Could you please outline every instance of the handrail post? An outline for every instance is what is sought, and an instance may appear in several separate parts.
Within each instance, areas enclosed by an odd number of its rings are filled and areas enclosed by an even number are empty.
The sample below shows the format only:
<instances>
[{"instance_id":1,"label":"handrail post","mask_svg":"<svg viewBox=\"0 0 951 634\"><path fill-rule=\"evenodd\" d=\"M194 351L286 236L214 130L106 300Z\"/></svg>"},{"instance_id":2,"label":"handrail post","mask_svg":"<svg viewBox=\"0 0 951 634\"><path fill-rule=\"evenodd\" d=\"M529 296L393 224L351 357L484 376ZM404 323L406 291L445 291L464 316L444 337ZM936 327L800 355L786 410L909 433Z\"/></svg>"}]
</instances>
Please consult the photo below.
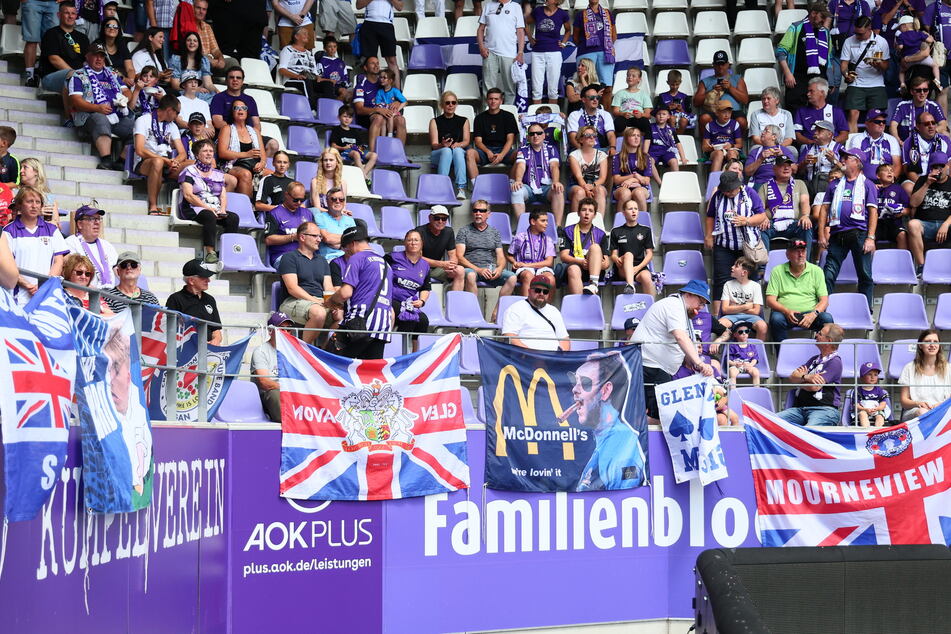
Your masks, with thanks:
<instances>
[{"instance_id":1,"label":"handrail post","mask_svg":"<svg viewBox=\"0 0 951 634\"><path fill-rule=\"evenodd\" d=\"M207 336L208 326L207 322L202 321L198 323L198 349L196 371L198 378L198 421L207 422L207 408L208 366L207 362L208 350Z\"/></svg>"},{"instance_id":2,"label":"handrail post","mask_svg":"<svg viewBox=\"0 0 951 634\"><path fill-rule=\"evenodd\" d=\"M165 413L167 422L178 422L178 383L179 375L177 353L177 347L178 315L173 312L166 312L166 342L167 352L165 365L171 369L165 371L166 382L165 386L166 406Z\"/></svg>"}]
</instances>

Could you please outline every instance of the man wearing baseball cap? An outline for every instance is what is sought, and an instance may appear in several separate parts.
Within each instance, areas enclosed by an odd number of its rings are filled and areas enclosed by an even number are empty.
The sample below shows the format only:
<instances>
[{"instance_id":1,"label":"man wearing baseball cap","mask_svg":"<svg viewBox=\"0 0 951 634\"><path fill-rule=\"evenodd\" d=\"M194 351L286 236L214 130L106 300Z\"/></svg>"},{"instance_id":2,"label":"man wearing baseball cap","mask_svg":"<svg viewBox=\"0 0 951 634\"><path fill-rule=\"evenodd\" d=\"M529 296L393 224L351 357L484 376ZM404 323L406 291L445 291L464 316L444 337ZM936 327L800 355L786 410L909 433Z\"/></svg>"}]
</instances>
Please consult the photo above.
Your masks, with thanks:
<instances>
[{"instance_id":1,"label":"man wearing baseball cap","mask_svg":"<svg viewBox=\"0 0 951 634\"><path fill-rule=\"evenodd\" d=\"M258 388L263 408L273 422L281 422L280 393L280 388L278 380L278 363L276 347L276 330L281 329L290 329L294 327L294 322L285 314L281 312L274 312L269 317L267 323L269 334L269 341L253 349L250 368L254 381Z\"/></svg>"},{"instance_id":2,"label":"man wearing baseball cap","mask_svg":"<svg viewBox=\"0 0 951 634\"><path fill-rule=\"evenodd\" d=\"M535 275L529 285L529 291L526 301L513 303L505 312L502 318L502 332L510 344L525 348L547 351L569 351L568 335L560 310L549 303L553 288L550 277L546 275Z\"/></svg>"},{"instance_id":3,"label":"man wearing baseball cap","mask_svg":"<svg viewBox=\"0 0 951 634\"><path fill-rule=\"evenodd\" d=\"M806 183L812 196L825 190L829 178L829 174L833 167L840 167L840 152L844 147L833 139L833 126L830 122L823 120L817 120L813 124L814 143L802 146L800 150L800 167L798 172Z\"/></svg>"},{"instance_id":4,"label":"man wearing baseball cap","mask_svg":"<svg viewBox=\"0 0 951 634\"><path fill-rule=\"evenodd\" d=\"M716 90L722 94L717 103L718 110L723 100L729 102L734 118L744 131L747 123L743 113L744 108L749 102L749 96L745 81L742 76L732 71L727 50L718 50L714 54L712 59L714 74L700 80L693 98L694 107L703 112L698 119L698 125L702 131L715 116L715 112L704 111L704 105L709 92Z\"/></svg>"},{"instance_id":5,"label":"man wearing baseball cap","mask_svg":"<svg viewBox=\"0 0 951 634\"><path fill-rule=\"evenodd\" d=\"M118 255L113 271L116 282L115 286L103 288L103 290L114 295L122 296L132 301L147 304L160 305L158 298L148 290L139 286L139 280L141 273L141 260L137 253L130 251L124 251ZM114 313L118 313L128 308L129 303L104 295L105 300Z\"/></svg>"},{"instance_id":6,"label":"man wearing baseball cap","mask_svg":"<svg viewBox=\"0 0 951 634\"><path fill-rule=\"evenodd\" d=\"M930 158L929 172L918 179L910 196L910 203L914 217L907 222L909 248L914 256L918 277L922 274L925 255L924 243L932 241L943 244L947 241L951 224L951 207L948 203L951 198L951 179L949 179L949 156L943 152L932 152Z\"/></svg>"},{"instance_id":7,"label":"man wearing baseball cap","mask_svg":"<svg viewBox=\"0 0 951 634\"><path fill-rule=\"evenodd\" d=\"M878 189L873 181L865 177L862 166L867 159L865 152L859 149L843 150L844 176L830 182L821 206L818 224L819 244L828 251L825 266L825 278L829 294L833 291L842 263L851 252L858 277L858 291L864 294L871 310L874 285L871 272L872 255L875 249L875 240L878 218Z\"/></svg>"},{"instance_id":8,"label":"man wearing baseball cap","mask_svg":"<svg viewBox=\"0 0 951 634\"><path fill-rule=\"evenodd\" d=\"M708 283L700 280L693 280L680 289L680 293L655 302L642 317L631 339L632 343L641 344L644 389L648 420L650 424L659 424L659 412L654 388L658 385L669 382L685 360L697 371L706 376L713 376L713 368L699 357L690 320L705 305L710 303L710 293Z\"/></svg>"},{"instance_id":9,"label":"man wearing baseball cap","mask_svg":"<svg viewBox=\"0 0 951 634\"><path fill-rule=\"evenodd\" d=\"M840 57L842 74L849 85L845 95L845 108L848 114L850 132L855 133L858 129L858 120L861 112L871 109L886 109L888 100L884 78L885 72L889 66L891 54L888 43L883 36L873 33L871 17L859 16L854 21L853 34L843 42ZM845 3L836 3L841 9L849 6ZM870 112L865 120L872 117Z\"/></svg>"},{"instance_id":10,"label":"man wearing baseball cap","mask_svg":"<svg viewBox=\"0 0 951 634\"><path fill-rule=\"evenodd\" d=\"M116 282L112 270L117 260L117 252L111 243L102 237L103 218L106 212L90 205L83 205L74 212L74 220L76 227L76 233L64 239L71 253L76 253L86 256L92 262L94 269L94 276L89 285L98 288L114 285Z\"/></svg>"},{"instance_id":11,"label":"man wearing baseball cap","mask_svg":"<svg viewBox=\"0 0 951 634\"><path fill-rule=\"evenodd\" d=\"M868 428L872 423L876 427L882 427L891 416L890 398L886 390L877 384L882 369L877 361L869 361L862 364L859 371L860 385L855 392L850 391L846 397L845 407L851 407L851 416L853 423Z\"/></svg>"},{"instance_id":12,"label":"man wearing baseball cap","mask_svg":"<svg viewBox=\"0 0 951 634\"><path fill-rule=\"evenodd\" d=\"M166 307L190 316L210 322L207 326L208 338L208 343L215 345L220 345L222 337L222 330L221 321L216 302L213 296L206 292L210 283L210 279L215 273L205 265L204 261L200 257L186 262L183 268L183 276L185 284L182 289L170 295L166 302Z\"/></svg>"},{"instance_id":13,"label":"man wearing baseball cap","mask_svg":"<svg viewBox=\"0 0 951 634\"><path fill-rule=\"evenodd\" d=\"M758 192L770 219L769 227L759 233L768 251L773 239L792 239L805 240L807 244L807 257L812 238L811 201L806 183L793 177L792 162L785 155L777 158L773 168L773 178L760 186Z\"/></svg>"},{"instance_id":14,"label":"man wearing baseball cap","mask_svg":"<svg viewBox=\"0 0 951 634\"><path fill-rule=\"evenodd\" d=\"M790 327L800 327L818 331L827 323L832 322L832 316L825 311L828 306L828 293L822 269L806 260L807 243L803 240L795 239L788 242L786 253L788 261L773 268L766 291L766 305L771 311L769 323L773 341L780 342L784 340ZM779 240L774 240L773 249L777 248Z\"/></svg>"},{"instance_id":15,"label":"man wearing baseball cap","mask_svg":"<svg viewBox=\"0 0 951 634\"><path fill-rule=\"evenodd\" d=\"M442 205L433 205L430 211L427 223L416 227L423 240L422 257L430 266L430 277L440 282L452 281L462 274L462 269L458 264L458 260L455 249L455 235L453 229L449 226L450 216L448 209Z\"/></svg>"},{"instance_id":16,"label":"man wearing baseball cap","mask_svg":"<svg viewBox=\"0 0 951 634\"><path fill-rule=\"evenodd\" d=\"M850 135L846 145L850 149L855 148L862 149L869 156L864 166L864 172L867 178L876 179L878 166L882 164L892 165L896 179L901 174L902 166L901 143L897 138L885 131L888 120L887 112L883 109L872 108L866 113L865 131Z\"/></svg>"}]
</instances>

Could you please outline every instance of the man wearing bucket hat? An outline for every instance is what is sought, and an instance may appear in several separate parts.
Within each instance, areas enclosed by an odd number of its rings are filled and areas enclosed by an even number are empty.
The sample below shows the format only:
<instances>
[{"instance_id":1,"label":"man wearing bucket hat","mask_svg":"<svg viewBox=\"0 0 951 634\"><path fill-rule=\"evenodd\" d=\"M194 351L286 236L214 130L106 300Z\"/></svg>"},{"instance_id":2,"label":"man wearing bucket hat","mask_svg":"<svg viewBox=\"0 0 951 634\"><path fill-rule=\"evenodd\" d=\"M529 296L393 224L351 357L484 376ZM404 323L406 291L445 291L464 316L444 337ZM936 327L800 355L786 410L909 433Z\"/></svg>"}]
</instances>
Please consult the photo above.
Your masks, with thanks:
<instances>
[{"instance_id":1,"label":"man wearing bucket hat","mask_svg":"<svg viewBox=\"0 0 951 634\"><path fill-rule=\"evenodd\" d=\"M702 361L697 352L697 346L693 339L690 319L705 305L710 303L710 290L706 281L693 280L680 289L680 293L655 302L642 317L631 339L632 343L641 344L644 389L648 420L652 425L660 422L655 390L656 385L668 383L686 359L693 368L705 376L713 376L713 368Z\"/></svg>"},{"instance_id":2,"label":"man wearing bucket hat","mask_svg":"<svg viewBox=\"0 0 951 634\"><path fill-rule=\"evenodd\" d=\"M278 380L278 362L276 348L276 330L281 329L287 329L294 328L294 321L284 313L280 312L273 312L267 322L269 337L268 341L253 350L251 360L251 371L254 381L258 388L263 408L271 420L277 422L281 422L280 397L280 388Z\"/></svg>"},{"instance_id":3,"label":"man wearing bucket hat","mask_svg":"<svg viewBox=\"0 0 951 634\"><path fill-rule=\"evenodd\" d=\"M858 277L858 290L865 295L871 309L874 285L871 270L872 255L875 249L875 239L878 217L878 192L875 183L863 174L863 165L868 156L862 149L842 150L844 169L843 177L830 182L821 206L818 225L820 247L828 249L825 271L825 279L830 295L834 287L842 264L848 254L852 254Z\"/></svg>"}]
</instances>

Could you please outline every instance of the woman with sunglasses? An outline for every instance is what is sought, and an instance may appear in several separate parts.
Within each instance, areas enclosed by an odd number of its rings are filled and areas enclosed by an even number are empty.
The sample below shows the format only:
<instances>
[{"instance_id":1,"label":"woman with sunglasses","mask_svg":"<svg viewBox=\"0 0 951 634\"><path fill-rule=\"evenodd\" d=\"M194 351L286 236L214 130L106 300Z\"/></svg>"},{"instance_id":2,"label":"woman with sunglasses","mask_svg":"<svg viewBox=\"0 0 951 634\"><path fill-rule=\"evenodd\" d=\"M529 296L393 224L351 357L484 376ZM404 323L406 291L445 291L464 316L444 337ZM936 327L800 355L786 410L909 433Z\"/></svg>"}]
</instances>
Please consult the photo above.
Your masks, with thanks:
<instances>
[{"instance_id":1,"label":"woman with sunglasses","mask_svg":"<svg viewBox=\"0 0 951 634\"><path fill-rule=\"evenodd\" d=\"M218 155L225 163L222 168L224 172L235 178L237 182L235 190L249 197L253 196L253 182L256 175L265 176L271 172L267 170L263 139L260 133L248 123L248 105L240 99L236 99L231 105L233 123L221 128L218 139Z\"/></svg>"},{"instance_id":2,"label":"woman with sunglasses","mask_svg":"<svg viewBox=\"0 0 951 634\"><path fill-rule=\"evenodd\" d=\"M90 288L92 279L95 274L94 267L91 261L84 255L74 253L66 256L63 265L63 280L69 282ZM89 295L88 291L77 289L70 286L64 286L67 299L76 305L88 310L90 305ZM101 295L99 301L99 313L106 318L114 313Z\"/></svg>"},{"instance_id":3,"label":"woman with sunglasses","mask_svg":"<svg viewBox=\"0 0 951 634\"><path fill-rule=\"evenodd\" d=\"M888 130L890 134L904 143L915 129L917 119L924 111L932 114L937 124L936 131L940 134L948 135L949 130L945 114L939 104L928 98L931 88L931 82L928 78L919 76L912 79L908 82L910 99L902 101L897 105L889 123Z\"/></svg>"},{"instance_id":4,"label":"woman with sunglasses","mask_svg":"<svg viewBox=\"0 0 951 634\"><path fill-rule=\"evenodd\" d=\"M951 365L946 360L938 332L934 328L922 332L918 338L914 359L903 368L898 382L901 386L900 401L903 409L902 420L906 421L924 414L951 397Z\"/></svg>"},{"instance_id":5,"label":"woman with sunglasses","mask_svg":"<svg viewBox=\"0 0 951 634\"><path fill-rule=\"evenodd\" d=\"M195 163L183 169L178 178L180 186L181 202L178 212L182 219L198 222L202 230L202 244L205 252L204 262L208 264L217 264L219 259L215 249L218 224L227 233L237 233L239 218L234 212L227 211L227 202L225 182L226 174L214 167L214 144L209 140L200 140L193 145Z\"/></svg>"},{"instance_id":6,"label":"woman with sunglasses","mask_svg":"<svg viewBox=\"0 0 951 634\"><path fill-rule=\"evenodd\" d=\"M126 84L131 87L134 83L136 73L128 47L122 33L120 21L114 17L107 17L102 23L99 37L94 43L102 44L106 52L106 66L115 70L123 79Z\"/></svg>"},{"instance_id":7,"label":"woman with sunglasses","mask_svg":"<svg viewBox=\"0 0 951 634\"><path fill-rule=\"evenodd\" d=\"M343 180L342 173L343 162L340 154L335 148L326 148L321 154L318 160L317 173L310 183L311 206L320 211L328 211L327 194L331 189L341 188L344 200L347 194L346 185Z\"/></svg>"},{"instance_id":8,"label":"woman with sunglasses","mask_svg":"<svg viewBox=\"0 0 951 634\"><path fill-rule=\"evenodd\" d=\"M83 255L89 260L94 270L94 275L90 286L100 288L114 284L113 268L117 260L117 253L113 245L102 237L103 218L105 211L89 205L84 205L75 211L74 218L76 233L66 238L66 243L71 253Z\"/></svg>"},{"instance_id":9,"label":"woman with sunglasses","mask_svg":"<svg viewBox=\"0 0 951 634\"><path fill-rule=\"evenodd\" d=\"M443 112L429 123L429 135L432 152L431 161L436 173L449 176L451 169L454 173L458 200L464 200L467 196L465 190L468 184L466 165L466 149L470 143L470 126L468 118L456 115L458 96L451 91L444 91L440 98Z\"/></svg>"},{"instance_id":10,"label":"woman with sunglasses","mask_svg":"<svg viewBox=\"0 0 951 634\"><path fill-rule=\"evenodd\" d=\"M428 316L421 310L430 296L430 266L422 256L422 235L418 230L412 229L406 233L403 243L404 251L394 251L388 254L384 258L390 266L393 286L392 303L396 314L394 331L412 333L412 352L418 351L418 334L427 332L429 325Z\"/></svg>"},{"instance_id":11,"label":"woman with sunglasses","mask_svg":"<svg viewBox=\"0 0 951 634\"><path fill-rule=\"evenodd\" d=\"M571 212L577 212L578 204L583 198L592 198L596 200L598 207L597 212L603 216L606 207L607 195L606 185L609 175L608 154L596 147L598 135L596 129L590 126L584 126L576 133L580 143L580 148L571 152L568 157L569 171L569 192Z\"/></svg>"}]
</instances>

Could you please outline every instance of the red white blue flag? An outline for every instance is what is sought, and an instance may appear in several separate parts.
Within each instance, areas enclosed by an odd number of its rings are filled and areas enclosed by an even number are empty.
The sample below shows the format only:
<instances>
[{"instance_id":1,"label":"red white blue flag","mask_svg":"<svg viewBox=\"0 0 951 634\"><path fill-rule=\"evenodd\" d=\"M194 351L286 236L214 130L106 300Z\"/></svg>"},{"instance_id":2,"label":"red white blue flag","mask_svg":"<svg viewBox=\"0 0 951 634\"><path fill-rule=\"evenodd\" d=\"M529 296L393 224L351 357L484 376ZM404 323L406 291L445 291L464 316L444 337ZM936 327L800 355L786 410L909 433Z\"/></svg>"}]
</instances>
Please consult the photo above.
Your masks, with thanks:
<instances>
[{"instance_id":1,"label":"red white blue flag","mask_svg":"<svg viewBox=\"0 0 951 634\"><path fill-rule=\"evenodd\" d=\"M356 360L337 356L312 347L282 331L277 334L283 436L280 493L286 498L320 500L387 500L458 490L470 486L459 378L459 356L462 338L457 334L444 336L427 349L401 357L379 360Z\"/></svg>"},{"instance_id":2,"label":"red white blue flag","mask_svg":"<svg viewBox=\"0 0 951 634\"><path fill-rule=\"evenodd\" d=\"M951 544L951 400L914 420L896 426L868 431L822 431L785 422L766 410L745 402L743 408L758 509L760 538L763 546L824 546L886 544Z\"/></svg>"}]
</instances>

